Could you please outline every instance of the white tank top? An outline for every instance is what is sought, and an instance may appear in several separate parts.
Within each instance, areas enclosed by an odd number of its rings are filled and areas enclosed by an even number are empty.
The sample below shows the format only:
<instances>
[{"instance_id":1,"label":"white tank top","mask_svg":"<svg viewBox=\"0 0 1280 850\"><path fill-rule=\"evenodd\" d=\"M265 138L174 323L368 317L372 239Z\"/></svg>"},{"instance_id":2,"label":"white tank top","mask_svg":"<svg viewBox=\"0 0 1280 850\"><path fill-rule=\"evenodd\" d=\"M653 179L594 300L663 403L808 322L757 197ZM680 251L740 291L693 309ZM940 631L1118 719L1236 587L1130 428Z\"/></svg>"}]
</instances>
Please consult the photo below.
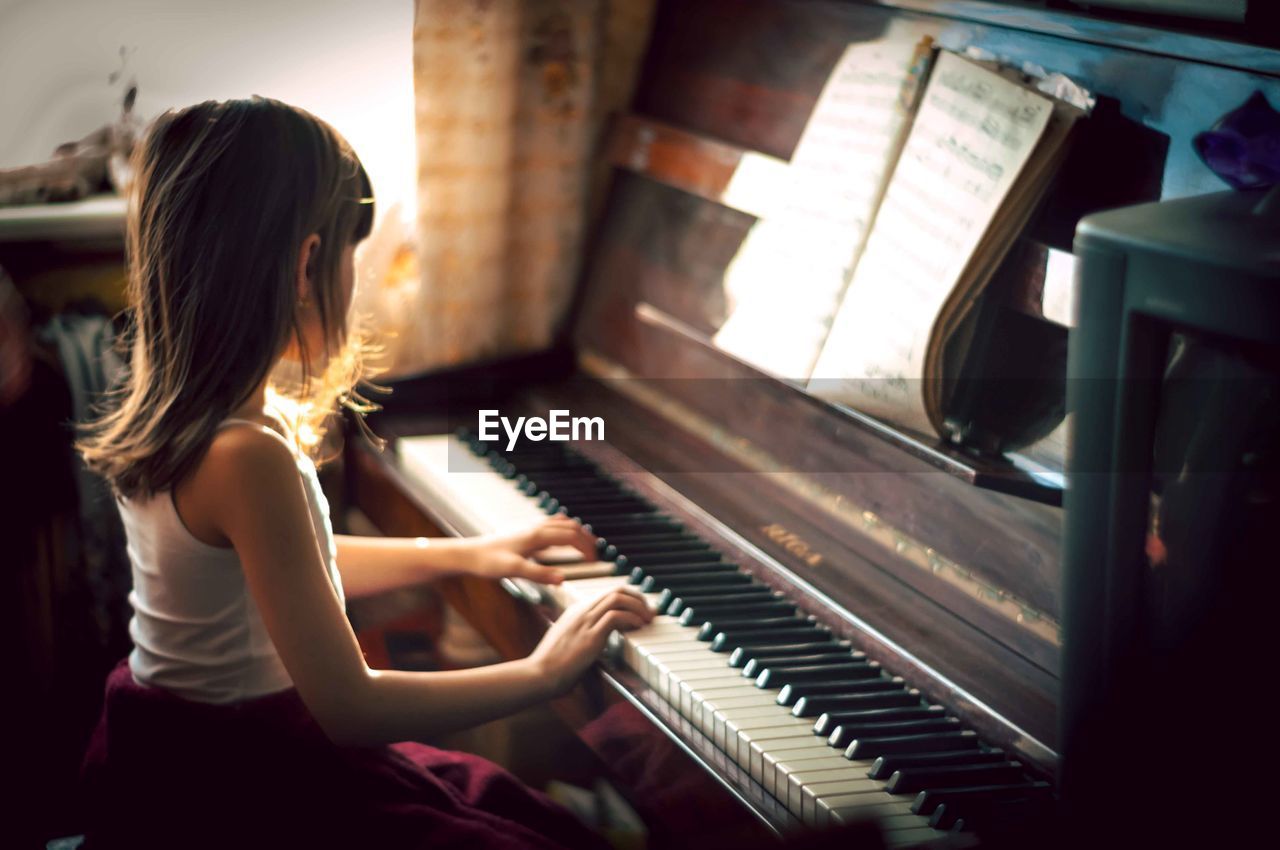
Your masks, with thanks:
<instances>
[{"instance_id":1,"label":"white tank top","mask_svg":"<svg viewBox=\"0 0 1280 850\"><path fill-rule=\"evenodd\" d=\"M191 700L206 703L231 703L287 689L293 684L277 653L246 584L239 558L233 548L212 546L194 537L178 515L171 491L163 491L146 500L121 499L117 501L126 533L134 587L128 598L135 612L128 627L135 647L128 659L133 676L141 684L159 687ZM219 428L238 423L267 432L289 447L297 461L317 537L331 582L340 602L344 600L328 508L314 464L275 430L247 420L227 419Z\"/></svg>"}]
</instances>

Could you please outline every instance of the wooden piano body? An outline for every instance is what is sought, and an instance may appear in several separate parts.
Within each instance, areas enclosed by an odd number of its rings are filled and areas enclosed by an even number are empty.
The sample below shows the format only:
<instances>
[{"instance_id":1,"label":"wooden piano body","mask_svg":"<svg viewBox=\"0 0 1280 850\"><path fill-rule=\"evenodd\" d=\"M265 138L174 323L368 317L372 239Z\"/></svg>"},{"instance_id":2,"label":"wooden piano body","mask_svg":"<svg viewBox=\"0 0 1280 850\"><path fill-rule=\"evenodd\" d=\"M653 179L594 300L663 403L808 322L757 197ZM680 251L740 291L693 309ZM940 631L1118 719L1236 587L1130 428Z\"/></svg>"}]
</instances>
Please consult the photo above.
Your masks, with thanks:
<instances>
[{"instance_id":1,"label":"wooden piano body","mask_svg":"<svg viewBox=\"0 0 1280 850\"><path fill-rule=\"evenodd\" d=\"M788 159L833 62L847 43L874 38L895 21L906 21L952 50L973 46L1015 63L1030 62L1067 74L1104 99L1053 190L1019 245L1068 250L1076 219L1090 210L1221 188L1193 154L1189 139L1258 88L1280 104L1280 52L1071 15L972 2L755 3L704 0L662 4L632 114L620 118L603 150L614 171L584 266L580 296L560 346L549 352L397 382L372 427L391 442L381 453L352 437L345 456L349 498L388 534L466 533L397 449L398 439L475 426L477 408L544 415L554 407L605 419L606 441L576 444L582 455L801 609L1025 766L1029 776L1053 782L1058 746L1060 491L1002 458L983 457L819 401L715 348L710 338L724 317L723 275L755 218L728 205L724 193L737 163L754 154ZM688 841L735 823L742 838L788 829L807 819L740 765L640 675L623 664L603 667L557 707L599 752L657 836ZM545 627L547 612L488 583L460 581L446 589L450 600L506 656L526 655ZM1047 338L1066 333L1038 319Z\"/></svg>"}]
</instances>

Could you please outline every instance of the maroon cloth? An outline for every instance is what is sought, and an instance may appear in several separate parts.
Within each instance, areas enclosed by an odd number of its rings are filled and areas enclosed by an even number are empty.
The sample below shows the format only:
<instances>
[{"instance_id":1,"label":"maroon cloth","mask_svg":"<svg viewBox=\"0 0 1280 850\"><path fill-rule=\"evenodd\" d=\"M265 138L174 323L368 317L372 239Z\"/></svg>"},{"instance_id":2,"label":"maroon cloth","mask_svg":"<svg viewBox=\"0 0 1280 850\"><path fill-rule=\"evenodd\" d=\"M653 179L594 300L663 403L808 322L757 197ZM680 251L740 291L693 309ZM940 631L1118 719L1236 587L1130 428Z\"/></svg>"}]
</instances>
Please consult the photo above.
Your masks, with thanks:
<instances>
[{"instance_id":1,"label":"maroon cloth","mask_svg":"<svg viewBox=\"0 0 1280 850\"><path fill-rule=\"evenodd\" d=\"M557 848L607 848L607 844L569 813L498 766L479 757L411 743L375 748L345 748L331 744L293 690L233 705L219 706L196 703L135 683L124 662L108 678L103 713L87 752L83 773L89 850L111 847L198 846Z\"/></svg>"}]
</instances>

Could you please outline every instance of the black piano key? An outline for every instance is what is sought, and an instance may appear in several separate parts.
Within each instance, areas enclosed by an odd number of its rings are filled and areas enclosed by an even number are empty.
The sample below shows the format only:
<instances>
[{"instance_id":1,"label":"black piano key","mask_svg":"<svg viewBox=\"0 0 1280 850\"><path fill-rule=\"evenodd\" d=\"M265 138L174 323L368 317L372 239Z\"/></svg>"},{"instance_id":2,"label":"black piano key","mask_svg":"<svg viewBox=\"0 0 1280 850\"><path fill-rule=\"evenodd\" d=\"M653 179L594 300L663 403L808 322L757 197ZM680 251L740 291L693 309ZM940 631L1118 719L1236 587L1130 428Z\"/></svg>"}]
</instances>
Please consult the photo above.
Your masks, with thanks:
<instances>
[{"instance_id":1,"label":"black piano key","mask_svg":"<svg viewBox=\"0 0 1280 850\"><path fill-rule=\"evenodd\" d=\"M649 569L667 565L688 564L693 564L705 562L720 562L724 559L721 554L711 549L701 550L687 550L677 549L657 552L632 554L629 550L622 549L620 557L625 559L628 566Z\"/></svg>"},{"instance_id":2,"label":"black piano key","mask_svg":"<svg viewBox=\"0 0 1280 850\"><path fill-rule=\"evenodd\" d=\"M845 751L846 758L853 760L869 760L885 755L954 750L971 750L979 748L980 743L975 733L968 730L964 731L925 735L870 739L858 739L851 742Z\"/></svg>"},{"instance_id":3,"label":"black piano key","mask_svg":"<svg viewBox=\"0 0 1280 850\"><path fill-rule=\"evenodd\" d=\"M912 813L929 816L938 807L942 805L962 810L966 804L982 804L995 801L1025 800L1029 801L1050 799L1052 791L1048 783L1040 781L1027 781L1015 783L997 784L975 787L927 789L917 795L911 806Z\"/></svg>"},{"instance_id":4,"label":"black piano key","mask_svg":"<svg viewBox=\"0 0 1280 850\"><path fill-rule=\"evenodd\" d=\"M763 644L752 644L736 648L729 658L730 667L741 668L754 658L767 655L772 656L802 655L820 652L841 652L848 651L851 645L846 641L837 641L833 639L826 639L818 641L798 642L785 645Z\"/></svg>"},{"instance_id":5,"label":"black piano key","mask_svg":"<svg viewBox=\"0 0 1280 850\"><path fill-rule=\"evenodd\" d=\"M597 536L597 550L603 560L609 561L624 557L624 552L630 551L632 545L627 539L614 536L608 538ZM685 535L670 534L672 535L658 535L657 538L666 538L660 542L655 542L655 545L665 547L662 551L681 551L681 547L691 545L689 537ZM654 540L655 536L645 536L646 539ZM701 549L691 549L687 551L706 551Z\"/></svg>"},{"instance_id":6,"label":"black piano key","mask_svg":"<svg viewBox=\"0 0 1280 850\"><path fill-rule=\"evenodd\" d=\"M532 479L540 481L569 473L580 472L586 474L600 474L593 465L570 459L538 459L531 457L502 457L490 451L488 461L496 468L512 468Z\"/></svg>"},{"instance_id":7,"label":"black piano key","mask_svg":"<svg viewBox=\"0 0 1280 850\"><path fill-rule=\"evenodd\" d=\"M887 779L899 770L911 768L969 764L982 764L1007 761L1005 751L998 749L984 749L986 750L941 752L911 754L889 755L878 757L868 773L870 779Z\"/></svg>"},{"instance_id":8,"label":"black piano key","mask_svg":"<svg viewBox=\"0 0 1280 850\"><path fill-rule=\"evenodd\" d=\"M839 695L805 695L796 700L791 714L796 717L817 717L827 712L846 711L868 708L913 707L921 702L920 691L913 689L882 692L837 694ZM872 680L860 684L871 685L877 684L879 680Z\"/></svg>"},{"instance_id":9,"label":"black piano key","mask_svg":"<svg viewBox=\"0 0 1280 850\"><path fill-rule=\"evenodd\" d=\"M813 641L830 635L829 631L821 627L811 625L798 627L778 627L767 629L754 629L728 630L717 633L711 642L712 652L730 653L739 646L749 644L753 645L775 641L780 645L804 641Z\"/></svg>"},{"instance_id":10,"label":"black piano key","mask_svg":"<svg viewBox=\"0 0 1280 850\"><path fill-rule=\"evenodd\" d=\"M685 553L713 551L709 543L688 536L680 537L673 536L666 539L662 539L645 542L633 542L621 541L622 547L618 552L630 558L637 558L644 555L659 555L665 553L681 552Z\"/></svg>"},{"instance_id":11,"label":"black piano key","mask_svg":"<svg viewBox=\"0 0 1280 850\"><path fill-rule=\"evenodd\" d=\"M877 694L904 690L905 684L900 677L878 677L873 678L849 679L806 683L788 683L781 688L776 701L780 705L799 705L802 701L809 700L805 705L814 706L813 700L836 696L848 700L868 694ZM857 710L857 705L846 707L846 710ZM827 711L820 711L816 714L803 716L819 716Z\"/></svg>"},{"instance_id":12,"label":"black piano key","mask_svg":"<svg viewBox=\"0 0 1280 850\"><path fill-rule=\"evenodd\" d=\"M559 498L556 500L561 507L561 511L584 526L590 526L600 534L599 529L603 529L620 516L630 517L643 508L635 509L625 512L614 510L609 506L605 505L593 507L576 500ZM656 511L649 511L649 515L657 515Z\"/></svg>"},{"instance_id":13,"label":"black piano key","mask_svg":"<svg viewBox=\"0 0 1280 850\"><path fill-rule=\"evenodd\" d=\"M885 700L870 700L864 703L855 703L855 697L905 692L906 683L898 676L883 676L875 678L850 678L846 680L826 682L798 682L794 685L783 685L778 694L777 705L790 705L793 713L797 704L805 714L795 714L796 717L820 717L830 712L824 712L823 705L813 701L839 695L844 702L844 713L881 708L918 708L918 705L900 700L901 705L878 705Z\"/></svg>"},{"instance_id":14,"label":"black piano key","mask_svg":"<svg viewBox=\"0 0 1280 850\"><path fill-rule=\"evenodd\" d=\"M686 607L681 612L679 621L682 625L699 626L717 617L739 613L748 616L770 617L775 616L796 615L798 610L792 602L768 602L754 605L743 605L735 603L720 604L708 603L701 604L696 607Z\"/></svg>"},{"instance_id":15,"label":"black piano key","mask_svg":"<svg viewBox=\"0 0 1280 850\"><path fill-rule=\"evenodd\" d=\"M763 689L777 689L789 684L796 685L807 683L818 684L839 681L847 681L878 676L880 672L879 664L868 662L848 660L840 662L820 662L812 664L800 665L781 663L764 668L755 679L756 686Z\"/></svg>"},{"instance_id":16,"label":"black piano key","mask_svg":"<svg viewBox=\"0 0 1280 850\"><path fill-rule=\"evenodd\" d=\"M955 718L944 717L924 720L878 723L850 723L837 725L828 737L829 745L844 750L852 741L862 738L880 738L957 731L962 728L959 720Z\"/></svg>"},{"instance_id":17,"label":"black piano key","mask_svg":"<svg viewBox=\"0 0 1280 850\"><path fill-rule=\"evenodd\" d=\"M622 500L594 500L562 495L555 497L564 510L583 524L602 525L620 516L631 516L638 512L651 511L647 506L632 501Z\"/></svg>"},{"instance_id":18,"label":"black piano key","mask_svg":"<svg viewBox=\"0 0 1280 850\"><path fill-rule=\"evenodd\" d=\"M515 480L517 485L525 487L530 483L538 485L540 490L549 487L569 487L593 485L617 485L614 480L596 471L583 467L577 467L572 469L557 472L549 470L542 470L535 472L531 470L522 470L518 472Z\"/></svg>"},{"instance_id":19,"label":"black piano key","mask_svg":"<svg viewBox=\"0 0 1280 850\"><path fill-rule=\"evenodd\" d=\"M779 705L791 705L792 709L804 699L819 695L836 694L847 696L859 694L885 694L904 689L907 685L898 676L893 677L861 678L829 682L797 682L793 685L783 685L775 701ZM805 717L813 717L811 713Z\"/></svg>"},{"instance_id":20,"label":"black piano key","mask_svg":"<svg viewBox=\"0 0 1280 850\"><path fill-rule=\"evenodd\" d=\"M673 597L683 595L682 590L690 585L679 586L678 581L685 573L663 574L653 574L641 568L635 568L629 571L628 581L647 593L660 592L668 589ZM748 581L730 580L712 583L721 587L736 587L757 586ZM735 569L736 565L726 564L724 570L711 570L712 572L719 571L729 574L745 575ZM615 566L615 574L627 574L626 566ZM667 574L675 580L670 583L666 581ZM720 565L705 565L719 568ZM681 607L681 612L688 609ZM701 570L698 572L708 572L708 570ZM705 582L698 586L706 586Z\"/></svg>"},{"instance_id":21,"label":"black piano key","mask_svg":"<svg viewBox=\"0 0 1280 850\"><path fill-rule=\"evenodd\" d=\"M532 497L540 507L544 507L552 500L560 502L566 499L583 499L586 491L582 490L575 491L566 484L549 483L544 480L530 480L522 485L518 485L519 489L527 495ZM642 505L637 508L638 511L652 511L652 508L646 505Z\"/></svg>"},{"instance_id":22,"label":"black piano key","mask_svg":"<svg viewBox=\"0 0 1280 850\"><path fill-rule=\"evenodd\" d=\"M611 483L599 480L583 479L576 482L567 481L562 483L548 484L530 479L518 487L527 493L532 485L537 485L541 488L533 494L539 499L554 498L566 503L573 502L607 505L618 503L635 505L638 511L653 511L653 507L635 495L623 491Z\"/></svg>"},{"instance_id":23,"label":"black piano key","mask_svg":"<svg viewBox=\"0 0 1280 850\"><path fill-rule=\"evenodd\" d=\"M896 771L887 782L885 791L892 794L913 794L931 788L951 788L996 785L1026 781L1024 766L1014 762L1005 761L985 764L979 764L906 768Z\"/></svg>"},{"instance_id":24,"label":"black piano key","mask_svg":"<svg viewBox=\"0 0 1280 850\"><path fill-rule=\"evenodd\" d=\"M732 570L717 571L712 570L695 573L666 575L647 575L640 584L640 589L645 592L655 592L665 589L670 589L677 592L684 588L712 586L761 586L748 574Z\"/></svg>"},{"instance_id":25,"label":"black piano key","mask_svg":"<svg viewBox=\"0 0 1280 850\"><path fill-rule=\"evenodd\" d=\"M738 628L753 627L768 628L792 625L799 627L814 622L805 618L793 616L764 618L760 617L746 618L719 618L715 621L709 621L700 626L696 635L698 640L706 642L713 640L715 636L721 632Z\"/></svg>"},{"instance_id":26,"label":"black piano key","mask_svg":"<svg viewBox=\"0 0 1280 850\"><path fill-rule=\"evenodd\" d=\"M509 460L516 461L530 468L552 469L575 468L587 468L598 471L595 464L575 452L564 451L562 446L551 445L518 447L510 450L500 450L498 445L490 444L490 455L497 455Z\"/></svg>"},{"instance_id":27,"label":"black piano key","mask_svg":"<svg viewBox=\"0 0 1280 850\"><path fill-rule=\"evenodd\" d=\"M683 560L670 563L657 565L649 564L636 566L630 558L624 555L618 558L630 567L632 574L638 574L643 576L670 577L677 579L693 574L708 572L740 571L737 563L710 558L698 561L689 561Z\"/></svg>"},{"instance_id":28,"label":"black piano key","mask_svg":"<svg viewBox=\"0 0 1280 850\"><path fill-rule=\"evenodd\" d=\"M600 518L593 526L599 536L608 536L609 530L634 530L639 531L648 529L652 533L658 533L678 523L675 519L655 509L646 507L633 511ZM552 495L555 500L560 501L559 497Z\"/></svg>"},{"instance_id":29,"label":"black piano key","mask_svg":"<svg viewBox=\"0 0 1280 850\"><path fill-rule=\"evenodd\" d=\"M584 523L590 532L598 536L610 537L622 530L655 533L665 531L678 531L683 530L683 526L675 520L659 515L648 517L640 515L636 518L624 520L612 519L595 523Z\"/></svg>"},{"instance_id":30,"label":"black piano key","mask_svg":"<svg viewBox=\"0 0 1280 850\"><path fill-rule=\"evenodd\" d=\"M721 600L725 597L718 595L678 593L678 595L664 591L659 597L666 596L665 607L660 612L676 617L681 616L686 610L710 600ZM730 597L742 605L767 604L773 602L785 601L784 597L775 592L763 592L762 588L748 587Z\"/></svg>"},{"instance_id":31,"label":"black piano key","mask_svg":"<svg viewBox=\"0 0 1280 850\"><path fill-rule=\"evenodd\" d=\"M615 545L621 548L634 545L639 546L661 546L669 544L700 542L696 536L686 531L673 532L641 533L624 533L612 535L608 537L600 536L601 545Z\"/></svg>"},{"instance_id":32,"label":"black piano key","mask_svg":"<svg viewBox=\"0 0 1280 850\"><path fill-rule=\"evenodd\" d=\"M637 495L625 489L615 481L595 475L563 477L552 481L556 495L562 494L576 496L593 494L617 495L635 499L640 499ZM527 489L528 484L540 484L541 482L527 473L521 472L517 477L518 484ZM543 486L550 492L553 488Z\"/></svg>"},{"instance_id":33,"label":"black piano key","mask_svg":"<svg viewBox=\"0 0 1280 850\"><path fill-rule=\"evenodd\" d=\"M1038 795L1033 792L1032 796L975 800L971 799L950 805L943 803L938 805L929 817L929 823L934 829L949 830L963 830L975 828L989 836L1002 833L1006 835L1029 834L1028 829L1035 829L1042 835L1052 828L1055 815L1053 795Z\"/></svg>"},{"instance_id":34,"label":"black piano key","mask_svg":"<svg viewBox=\"0 0 1280 850\"><path fill-rule=\"evenodd\" d=\"M946 716L946 710L940 706L917 706L907 707L868 709L858 711L830 712L822 714L815 723L814 731L815 735L827 737L840 725L848 723L881 723L937 719Z\"/></svg>"},{"instance_id":35,"label":"black piano key","mask_svg":"<svg viewBox=\"0 0 1280 850\"><path fill-rule=\"evenodd\" d=\"M646 508L650 507L642 497L628 490L614 481L596 476L591 478L569 479L542 485L547 492L559 498L596 498L608 500L624 499L644 504ZM526 478L529 482L542 484L532 478Z\"/></svg>"},{"instance_id":36,"label":"black piano key","mask_svg":"<svg viewBox=\"0 0 1280 850\"><path fill-rule=\"evenodd\" d=\"M630 569L631 583L642 584L645 579L651 576L657 581L664 577L670 576L677 579L687 575L708 572L737 572L738 565L730 562L711 562L707 563L668 565L660 567L635 567ZM619 569L625 572L627 568L625 563L627 559L623 557L618 559Z\"/></svg>"},{"instance_id":37,"label":"black piano key","mask_svg":"<svg viewBox=\"0 0 1280 850\"><path fill-rule=\"evenodd\" d=\"M853 662L865 662L865 654L858 652L852 652L847 649L830 649L832 650L802 655L767 653L752 657L742 668L743 676L754 680L767 668L776 668L781 669L819 665L842 664Z\"/></svg>"},{"instance_id":38,"label":"black piano key","mask_svg":"<svg viewBox=\"0 0 1280 850\"><path fill-rule=\"evenodd\" d=\"M661 592L659 600L660 613L679 614L685 606L708 601L760 601L778 599L785 599L782 595L763 585L746 585L724 586L711 586L687 587L677 591L666 589Z\"/></svg>"},{"instance_id":39,"label":"black piano key","mask_svg":"<svg viewBox=\"0 0 1280 850\"><path fill-rule=\"evenodd\" d=\"M774 601L784 599L781 595L764 587L744 586L740 585L708 590L704 588L695 593L691 593L687 590L676 593L668 589L661 592L657 605L657 613L678 616L684 609L686 605L694 605L701 601L733 599L745 604Z\"/></svg>"}]
</instances>

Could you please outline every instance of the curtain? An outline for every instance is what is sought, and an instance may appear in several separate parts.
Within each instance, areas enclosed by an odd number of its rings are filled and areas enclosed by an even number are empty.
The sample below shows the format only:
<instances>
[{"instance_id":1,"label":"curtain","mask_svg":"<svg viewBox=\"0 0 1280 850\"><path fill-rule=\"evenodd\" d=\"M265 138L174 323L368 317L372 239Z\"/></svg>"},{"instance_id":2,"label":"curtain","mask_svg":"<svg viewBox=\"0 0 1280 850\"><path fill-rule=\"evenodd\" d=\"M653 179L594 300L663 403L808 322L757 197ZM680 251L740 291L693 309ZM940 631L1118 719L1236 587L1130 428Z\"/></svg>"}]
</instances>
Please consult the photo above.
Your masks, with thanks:
<instances>
[{"instance_id":1,"label":"curtain","mask_svg":"<svg viewBox=\"0 0 1280 850\"><path fill-rule=\"evenodd\" d=\"M418 163L418 210L413 251L380 249L375 233L373 253L381 253L379 279L362 305L372 315L392 374L401 374L540 349L552 342L569 305L580 267L593 173L592 158L610 113L627 107L651 23L653 0L416 0L414 32L414 77Z\"/></svg>"}]
</instances>

